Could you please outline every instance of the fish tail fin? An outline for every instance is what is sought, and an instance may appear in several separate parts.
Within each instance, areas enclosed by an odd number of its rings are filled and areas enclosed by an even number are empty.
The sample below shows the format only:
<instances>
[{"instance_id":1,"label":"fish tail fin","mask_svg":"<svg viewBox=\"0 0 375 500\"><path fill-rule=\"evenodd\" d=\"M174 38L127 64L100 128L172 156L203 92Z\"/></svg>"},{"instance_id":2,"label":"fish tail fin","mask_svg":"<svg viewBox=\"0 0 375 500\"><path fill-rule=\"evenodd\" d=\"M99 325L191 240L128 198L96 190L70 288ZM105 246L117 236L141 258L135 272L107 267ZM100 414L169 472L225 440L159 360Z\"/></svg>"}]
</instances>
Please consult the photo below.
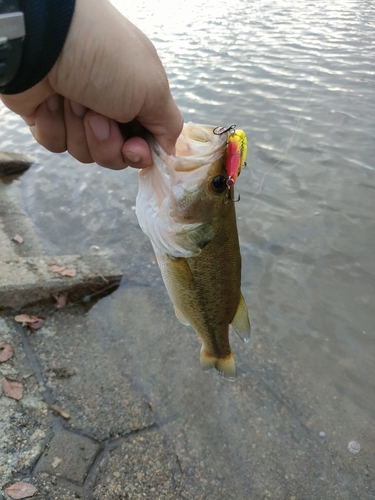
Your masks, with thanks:
<instances>
[{"instance_id":1,"label":"fish tail fin","mask_svg":"<svg viewBox=\"0 0 375 500\"><path fill-rule=\"evenodd\" d=\"M224 358L218 358L207 353L202 346L200 356L200 362L201 368L205 371L215 368L223 377L232 380L236 378L236 367L235 358L233 353L231 350L229 355Z\"/></svg>"},{"instance_id":2,"label":"fish tail fin","mask_svg":"<svg viewBox=\"0 0 375 500\"><path fill-rule=\"evenodd\" d=\"M237 334L241 339L245 343L249 341L250 339L251 330L250 323L248 315L248 310L244 299L241 293L239 304L235 315L231 323L232 326Z\"/></svg>"}]
</instances>

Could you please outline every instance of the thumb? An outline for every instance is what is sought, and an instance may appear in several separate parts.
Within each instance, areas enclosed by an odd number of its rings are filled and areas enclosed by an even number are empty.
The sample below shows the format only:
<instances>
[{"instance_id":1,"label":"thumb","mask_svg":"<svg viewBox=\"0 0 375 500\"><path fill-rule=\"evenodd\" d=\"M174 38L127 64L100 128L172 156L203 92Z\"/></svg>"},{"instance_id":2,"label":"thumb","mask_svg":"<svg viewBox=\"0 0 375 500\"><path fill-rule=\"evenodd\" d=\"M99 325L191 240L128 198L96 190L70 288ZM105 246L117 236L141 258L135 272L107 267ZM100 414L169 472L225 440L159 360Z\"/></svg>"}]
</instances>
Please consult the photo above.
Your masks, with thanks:
<instances>
[{"instance_id":1,"label":"thumb","mask_svg":"<svg viewBox=\"0 0 375 500\"><path fill-rule=\"evenodd\" d=\"M152 133L157 141L167 154L174 154L176 142L182 131L184 121L182 115L171 94L170 93L170 98L162 107L162 109L153 109L152 112L147 113L142 113L138 116L138 120L148 131Z\"/></svg>"}]
</instances>

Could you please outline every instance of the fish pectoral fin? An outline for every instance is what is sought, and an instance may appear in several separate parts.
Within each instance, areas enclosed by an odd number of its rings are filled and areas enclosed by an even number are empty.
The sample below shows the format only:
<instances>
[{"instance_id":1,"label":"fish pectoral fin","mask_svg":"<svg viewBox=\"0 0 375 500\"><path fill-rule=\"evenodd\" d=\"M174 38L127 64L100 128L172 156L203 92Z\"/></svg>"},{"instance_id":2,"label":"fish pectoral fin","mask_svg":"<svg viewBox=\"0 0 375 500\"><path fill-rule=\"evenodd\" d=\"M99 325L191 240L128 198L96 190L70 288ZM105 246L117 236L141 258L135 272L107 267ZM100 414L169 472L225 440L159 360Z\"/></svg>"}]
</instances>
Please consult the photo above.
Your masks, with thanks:
<instances>
[{"instance_id":1,"label":"fish pectoral fin","mask_svg":"<svg viewBox=\"0 0 375 500\"><path fill-rule=\"evenodd\" d=\"M190 326L190 324L186 319L180 310L175 306L174 307L174 308L176 316L180 322L186 326Z\"/></svg>"},{"instance_id":2,"label":"fish pectoral fin","mask_svg":"<svg viewBox=\"0 0 375 500\"><path fill-rule=\"evenodd\" d=\"M195 255L199 255L199 254L208 244L215 237L216 231L214 225L212 221L209 223L199 223L186 225L176 237L176 239L179 243L181 240L181 245L188 250L192 251Z\"/></svg>"},{"instance_id":3,"label":"fish pectoral fin","mask_svg":"<svg viewBox=\"0 0 375 500\"><path fill-rule=\"evenodd\" d=\"M234 355L232 350L229 355L224 358L218 358L207 353L202 345L200 356L200 362L201 368L205 371L215 368L223 377L229 379L234 380L236 377L236 365Z\"/></svg>"},{"instance_id":4,"label":"fish pectoral fin","mask_svg":"<svg viewBox=\"0 0 375 500\"><path fill-rule=\"evenodd\" d=\"M231 324L235 331L242 341L246 343L250 340L251 329L248 314L248 310L244 299L241 293L239 304L235 315L231 323Z\"/></svg>"}]
</instances>

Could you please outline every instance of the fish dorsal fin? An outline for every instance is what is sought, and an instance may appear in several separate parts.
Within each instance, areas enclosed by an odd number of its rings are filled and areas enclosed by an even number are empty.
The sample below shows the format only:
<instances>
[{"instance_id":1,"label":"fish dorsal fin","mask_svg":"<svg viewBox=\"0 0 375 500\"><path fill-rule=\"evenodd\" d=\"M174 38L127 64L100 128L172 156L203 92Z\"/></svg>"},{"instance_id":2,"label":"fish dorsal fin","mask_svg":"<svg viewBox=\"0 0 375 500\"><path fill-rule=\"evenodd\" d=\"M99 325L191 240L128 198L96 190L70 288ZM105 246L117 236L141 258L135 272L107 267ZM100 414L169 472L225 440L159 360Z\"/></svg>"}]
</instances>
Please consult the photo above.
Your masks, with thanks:
<instances>
[{"instance_id":1,"label":"fish dorsal fin","mask_svg":"<svg viewBox=\"0 0 375 500\"><path fill-rule=\"evenodd\" d=\"M244 299L241 293L239 304L235 315L233 320L232 320L231 324L235 331L242 341L246 343L250 340L251 329L248 314L248 310Z\"/></svg>"}]
</instances>

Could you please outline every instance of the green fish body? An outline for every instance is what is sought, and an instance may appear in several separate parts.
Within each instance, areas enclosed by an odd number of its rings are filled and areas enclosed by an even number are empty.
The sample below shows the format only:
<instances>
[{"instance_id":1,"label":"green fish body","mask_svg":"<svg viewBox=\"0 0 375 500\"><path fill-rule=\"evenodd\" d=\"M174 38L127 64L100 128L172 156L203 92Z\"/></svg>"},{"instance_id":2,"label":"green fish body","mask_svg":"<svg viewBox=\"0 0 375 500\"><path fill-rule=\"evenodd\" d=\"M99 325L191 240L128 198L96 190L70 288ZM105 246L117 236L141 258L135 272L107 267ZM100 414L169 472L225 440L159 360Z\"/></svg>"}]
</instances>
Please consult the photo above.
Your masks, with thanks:
<instances>
[{"instance_id":1,"label":"green fish body","mask_svg":"<svg viewBox=\"0 0 375 500\"><path fill-rule=\"evenodd\" d=\"M192 326L202 341L200 364L204 370L215 368L226 378L236 377L236 365L228 336L230 323L243 341L247 342L251 334L247 308L241 292L241 260L236 221L235 204L228 200L226 164L226 153L227 137L213 134L214 127L189 123L185 125L177 144L176 156L168 156L157 143L150 141L154 162L153 166L140 171L136 211L141 227L151 240L164 282L178 318L183 324Z\"/></svg>"}]
</instances>

